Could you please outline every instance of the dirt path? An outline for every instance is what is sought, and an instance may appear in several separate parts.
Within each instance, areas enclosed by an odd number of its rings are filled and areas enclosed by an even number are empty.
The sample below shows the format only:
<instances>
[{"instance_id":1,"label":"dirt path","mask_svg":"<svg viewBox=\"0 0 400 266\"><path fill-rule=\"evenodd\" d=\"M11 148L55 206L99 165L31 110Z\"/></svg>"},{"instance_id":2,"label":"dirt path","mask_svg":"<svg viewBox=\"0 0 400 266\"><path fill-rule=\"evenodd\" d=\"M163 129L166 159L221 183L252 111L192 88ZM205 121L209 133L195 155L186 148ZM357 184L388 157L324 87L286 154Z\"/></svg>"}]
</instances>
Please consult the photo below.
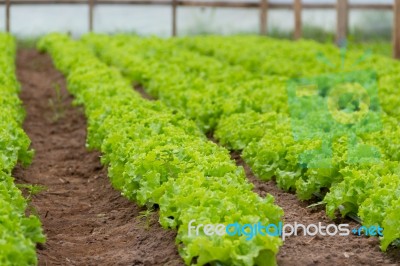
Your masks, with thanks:
<instances>
[{"instance_id":1,"label":"dirt path","mask_svg":"<svg viewBox=\"0 0 400 266\"><path fill-rule=\"evenodd\" d=\"M158 218L154 213L151 218L151 226L147 230L145 219L138 217L143 209L121 197L119 193L112 189L105 170L99 163L99 152L88 152L85 148L86 126L85 119L80 109L71 106L72 97L67 93L63 76L55 70L48 55L39 54L33 50L22 49L18 52L17 63L17 73L23 89L21 95L27 114L24 127L32 141L36 154L33 164L27 169L16 168L15 174L18 182L45 185L47 190L34 197L32 203L40 215L47 238L47 243L38 250L40 265L166 265L178 265L182 263L175 246L175 233L161 228L157 222ZM65 116L53 122L54 112L48 99L56 99L55 89L58 85L61 89L62 105L65 109Z\"/></svg>"}]
</instances>

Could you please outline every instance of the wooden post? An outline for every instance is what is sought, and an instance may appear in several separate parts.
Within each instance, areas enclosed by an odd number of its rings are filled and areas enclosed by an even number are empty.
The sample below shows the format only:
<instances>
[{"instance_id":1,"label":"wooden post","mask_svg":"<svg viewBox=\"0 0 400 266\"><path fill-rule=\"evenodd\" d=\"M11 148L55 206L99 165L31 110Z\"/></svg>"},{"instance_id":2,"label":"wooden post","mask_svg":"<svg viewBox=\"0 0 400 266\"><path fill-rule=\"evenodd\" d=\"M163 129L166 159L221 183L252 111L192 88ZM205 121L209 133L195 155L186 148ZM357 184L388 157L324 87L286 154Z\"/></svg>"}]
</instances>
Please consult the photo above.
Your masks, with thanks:
<instances>
[{"instance_id":1,"label":"wooden post","mask_svg":"<svg viewBox=\"0 0 400 266\"><path fill-rule=\"evenodd\" d=\"M393 42L393 57L397 59L400 59L400 0L395 0L394 3L394 17L393 34L392 38Z\"/></svg>"},{"instance_id":2,"label":"wooden post","mask_svg":"<svg viewBox=\"0 0 400 266\"><path fill-rule=\"evenodd\" d=\"M5 10L6 8L5 13L6 11L5 18L6 19L5 24L6 32L10 32L10 0L6 0L6 5Z\"/></svg>"},{"instance_id":3,"label":"wooden post","mask_svg":"<svg viewBox=\"0 0 400 266\"><path fill-rule=\"evenodd\" d=\"M92 32L93 30L93 19L94 15L93 17L94 11L94 0L88 0L89 10L89 32Z\"/></svg>"},{"instance_id":4,"label":"wooden post","mask_svg":"<svg viewBox=\"0 0 400 266\"><path fill-rule=\"evenodd\" d=\"M348 0L337 0L337 7L336 5L337 13L337 28L336 43L339 45L344 45L342 44L346 41L348 30L348 18L349 14L348 10Z\"/></svg>"},{"instance_id":5,"label":"wooden post","mask_svg":"<svg viewBox=\"0 0 400 266\"><path fill-rule=\"evenodd\" d=\"M177 34L177 0L172 0L172 35L174 38Z\"/></svg>"},{"instance_id":6,"label":"wooden post","mask_svg":"<svg viewBox=\"0 0 400 266\"><path fill-rule=\"evenodd\" d=\"M262 35L266 35L267 33L267 19L268 5L268 1L266 0L260 0L260 34Z\"/></svg>"},{"instance_id":7,"label":"wooden post","mask_svg":"<svg viewBox=\"0 0 400 266\"><path fill-rule=\"evenodd\" d=\"M302 5L301 0L294 0L294 17L295 21L294 32L294 39L296 40L301 38L302 34Z\"/></svg>"}]
</instances>

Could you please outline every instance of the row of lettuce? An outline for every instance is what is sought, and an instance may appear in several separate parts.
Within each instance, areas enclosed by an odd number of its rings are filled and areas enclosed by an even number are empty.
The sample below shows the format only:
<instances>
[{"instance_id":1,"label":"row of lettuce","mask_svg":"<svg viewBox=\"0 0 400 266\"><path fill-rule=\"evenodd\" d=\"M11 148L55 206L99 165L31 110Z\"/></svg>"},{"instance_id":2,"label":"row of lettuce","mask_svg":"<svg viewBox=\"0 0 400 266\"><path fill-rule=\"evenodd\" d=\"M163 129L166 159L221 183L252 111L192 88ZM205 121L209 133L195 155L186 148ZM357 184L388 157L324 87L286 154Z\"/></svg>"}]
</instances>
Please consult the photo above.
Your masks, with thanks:
<instances>
[{"instance_id":1,"label":"row of lettuce","mask_svg":"<svg viewBox=\"0 0 400 266\"><path fill-rule=\"evenodd\" d=\"M259 222L266 224L280 222L283 212L275 203L273 197L269 195L263 199L252 191L252 185L246 179L243 168L237 166L230 158L229 151L209 141L193 122L189 120L177 108L170 108L158 101L147 101L132 89L130 81L124 78L116 68L111 68L102 62L82 43L71 40L68 36L57 34L45 36L39 43L39 49L47 52L51 55L56 66L67 78L68 88L75 97L75 103L85 106L85 113L88 120L88 147L102 151L102 162L107 165L110 179L114 187L122 192L124 196L145 206L159 208L160 222L163 227L178 229L176 240L180 253L186 264L204 265L208 263L231 265L275 265L277 252L282 243L279 237L267 236L256 236L248 241L246 236L206 235L200 230L198 235L187 227L190 221L195 219L194 225L205 224L227 224L237 222L241 224L251 224Z\"/></svg>"},{"instance_id":2,"label":"row of lettuce","mask_svg":"<svg viewBox=\"0 0 400 266\"><path fill-rule=\"evenodd\" d=\"M228 42L224 38L208 37L196 39L187 38L179 42L185 47L205 55L213 56L230 65L239 65L261 77L267 75L288 78L285 87L280 87L280 91L285 91L291 123L282 127L281 120L277 124L277 128L269 127L262 138L256 138L245 148L243 155L254 171L262 177L269 178L272 169L279 183L283 175L283 183L279 185L285 189L295 189L300 198L307 199L315 192L319 192L323 188L330 188L330 192L324 198L328 215L333 218L336 210L340 209L343 215L352 212L357 213L365 225L382 225L385 231L381 246L383 250L400 237L400 218L399 214L400 176L399 158L400 139L399 135L400 107L400 100L397 96L400 79L400 64L388 58L371 54L367 51L349 51L345 49L338 49L332 45L323 45L310 41L291 42L274 40L257 37L253 40L237 36ZM235 124L236 117L224 122L222 138L240 124ZM307 153L314 148L323 150L328 143L329 151L315 153L313 158L318 158L317 162L308 160ZM346 106L341 101L346 99L348 104L357 93L361 102L358 106ZM324 161L319 158L327 156L331 164L329 168L323 167ZM329 104L332 99L338 103L335 107L342 112L331 110ZM309 92L310 84L320 97L310 97ZM339 97L334 93L340 93L345 96L351 94L350 99ZM261 128L250 124L250 130ZM238 52L241 46L248 48ZM297 86L298 92L293 87L293 82ZM346 121L346 116L355 121ZM244 120L250 116L243 115ZM365 113L362 105L364 100ZM345 86L350 83L350 87Z\"/></svg>"},{"instance_id":3,"label":"row of lettuce","mask_svg":"<svg viewBox=\"0 0 400 266\"><path fill-rule=\"evenodd\" d=\"M373 55L367 55L354 51L341 51L334 47L307 41L291 42L255 37L206 37L175 39L142 38L124 35L109 36L92 34L83 37L82 42L92 49L103 61L120 69L131 81L142 85L150 95L171 107L179 109L196 122L203 133L212 133L217 140L231 150L241 150L244 159L261 179L268 180L275 178L280 188L295 191L300 199L310 199L315 194L330 189L324 198L328 215L333 218L339 209L344 215L350 212L358 213L365 225L379 225L386 228L381 247L384 251L395 240L400 237L400 180L400 156L399 101L395 93L400 65L388 59Z\"/></svg>"},{"instance_id":4,"label":"row of lettuce","mask_svg":"<svg viewBox=\"0 0 400 266\"><path fill-rule=\"evenodd\" d=\"M40 220L35 216L26 217L27 202L20 191L17 187L11 174L18 161L26 166L31 162L33 151L29 149L30 145L30 140L21 127L24 118L24 114L18 94L20 88L15 73L15 40L10 35L1 33L0 36L0 265L32 265L37 264L36 249L36 243L43 243L45 239L42 233Z\"/></svg>"}]
</instances>

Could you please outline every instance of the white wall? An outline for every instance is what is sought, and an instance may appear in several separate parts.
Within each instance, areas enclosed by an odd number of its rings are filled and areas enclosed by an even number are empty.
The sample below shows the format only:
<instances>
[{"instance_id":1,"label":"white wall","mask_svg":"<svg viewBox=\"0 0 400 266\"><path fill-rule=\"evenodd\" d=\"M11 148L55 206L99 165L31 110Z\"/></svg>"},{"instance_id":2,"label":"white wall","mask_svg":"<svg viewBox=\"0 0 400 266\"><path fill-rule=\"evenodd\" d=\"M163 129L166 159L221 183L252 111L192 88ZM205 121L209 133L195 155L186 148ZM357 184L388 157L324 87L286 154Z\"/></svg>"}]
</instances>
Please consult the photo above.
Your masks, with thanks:
<instances>
[{"instance_id":1,"label":"white wall","mask_svg":"<svg viewBox=\"0 0 400 266\"><path fill-rule=\"evenodd\" d=\"M86 5L61 5L31 6L13 6L11 10L11 31L18 36L35 36L55 31L70 32L75 35L80 35L88 31L88 9ZM94 17L94 27L96 32L112 32L119 31L136 32L140 34L156 34L162 36L169 36L171 32L171 11L170 7L144 6L118 6L114 5L106 6L96 6ZM259 11L255 9L198 8L178 7L178 34L185 34L204 31L226 34L242 32L258 32ZM380 29L390 27L391 21L391 11L387 11L385 16L373 11L352 11L350 18L350 28L359 25L374 29ZM310 10L302 12L304 24L315 25L331 31L335 30L336 21L335 10ZM293 30L293 12L288 10L274 10L269 12L268 23L270 29L275 28L282 30ZM393 0L349 0L355 3L377 2L384 3L389 3ZM4 30L4 7L0 5L0 30ZM303 0L307 2L335 2L332 0ZM273 2L290 2L290 0L276 0Z\"/></svg>"}]
</instances>

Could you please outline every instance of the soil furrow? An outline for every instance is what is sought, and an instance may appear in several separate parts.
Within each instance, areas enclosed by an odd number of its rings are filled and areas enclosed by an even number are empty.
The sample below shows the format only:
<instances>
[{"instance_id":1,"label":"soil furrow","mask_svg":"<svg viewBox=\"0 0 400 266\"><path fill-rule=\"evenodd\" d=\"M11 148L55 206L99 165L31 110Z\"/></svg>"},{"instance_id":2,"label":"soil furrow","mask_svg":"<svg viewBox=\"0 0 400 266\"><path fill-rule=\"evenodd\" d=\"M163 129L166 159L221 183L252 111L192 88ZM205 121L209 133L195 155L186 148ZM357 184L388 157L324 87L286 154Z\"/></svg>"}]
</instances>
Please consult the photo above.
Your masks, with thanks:
<instances>
[{"instance_id":1,"label":"soil furrow","mask_svg":"<svg viewBox=\"0 0 400 266\"><path fill-rule=\"evenodd\" d=\"M98 152L90 152L85 149L86 125L82 110L71 105L73 97L68 94L64 77L55 69L49 57L32 49L20 49L17 58L17 74L22 87L21 99L27 112L24 128L32 141L32 147L37 151L32 165L25 169L18 166L14 173L18 183L27 183L45 186L46 190L34 196L31 204L40 216L47 239L46 245L38 247L39 265L178 265L183 264L175 245L175 231L162 229L158 223L158 217L156 213L149 216L151 226L147 227L147 220L140 217L140 213L143 209L123 198L120 193L112 189L105 169L101 166ZM58 87L62 91L59 98L56 93Z\"/></svg>"}]
</instances>

